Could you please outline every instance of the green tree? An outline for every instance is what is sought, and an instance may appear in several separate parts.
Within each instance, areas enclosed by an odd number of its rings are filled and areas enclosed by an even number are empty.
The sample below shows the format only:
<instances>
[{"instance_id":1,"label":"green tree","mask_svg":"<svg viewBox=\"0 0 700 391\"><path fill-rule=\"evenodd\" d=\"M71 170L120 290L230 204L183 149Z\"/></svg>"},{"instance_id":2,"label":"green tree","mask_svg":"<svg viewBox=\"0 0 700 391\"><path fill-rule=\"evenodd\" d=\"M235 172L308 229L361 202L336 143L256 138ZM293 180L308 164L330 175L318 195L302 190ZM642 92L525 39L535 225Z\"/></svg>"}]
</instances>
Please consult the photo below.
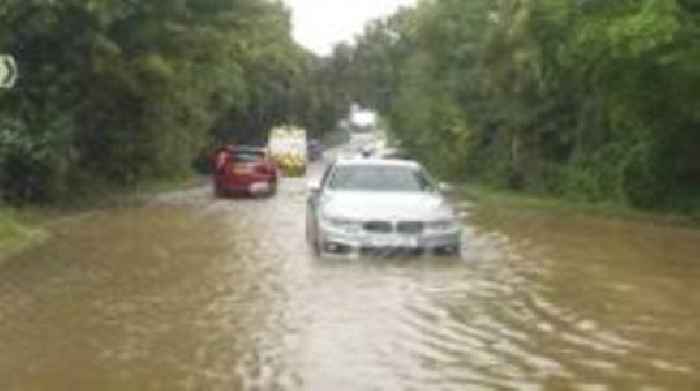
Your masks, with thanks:
<instances>
[{"instance_id":1,"label":"green tree","mask_svg":"<svg viewBox=\"0 0 700 391\"><path fill-rule=\"evenodd\" d=\"M40 201L71 197L78 192L102 185L128 185L145 179L180 176L189 172L194 159L216 143L249 140L264 140L268 129L277 123L298 121L318 129L334 121L340 110L336 103L329 112L326 98L332 94L327 90L315 57L298 46L291 37L290 14L281 1L265 0L102 0L28 1L8 0L0 5L0 48L15 55L22 70L22 78L14 90L0 92L0 185L6 198ZM323 126L316 119L323 115Z\"/></svg>"},{"instance_id":2,"label":"green tree","mask_svg":"<svg viewBox=\"0 0 700 391\"><path fill-rule=\"evenodd\" d=\"M696 97L700 72L695 65L700 48L697 44L700 10L694 2L683 0L628 0L620 1L526 0L470 1L446 0L438 2L422 2L414 9L406 9L391 18L371 24L354 47L353 68L347 82L354 85L352 98L372 105L389 118L394 133L425 162L444 173L482 179L495 184L560 195L577 199L626 203L636 206L688 210L698 206L700 169L696 152L700 146Z\"/></svg>"}]
</instances>

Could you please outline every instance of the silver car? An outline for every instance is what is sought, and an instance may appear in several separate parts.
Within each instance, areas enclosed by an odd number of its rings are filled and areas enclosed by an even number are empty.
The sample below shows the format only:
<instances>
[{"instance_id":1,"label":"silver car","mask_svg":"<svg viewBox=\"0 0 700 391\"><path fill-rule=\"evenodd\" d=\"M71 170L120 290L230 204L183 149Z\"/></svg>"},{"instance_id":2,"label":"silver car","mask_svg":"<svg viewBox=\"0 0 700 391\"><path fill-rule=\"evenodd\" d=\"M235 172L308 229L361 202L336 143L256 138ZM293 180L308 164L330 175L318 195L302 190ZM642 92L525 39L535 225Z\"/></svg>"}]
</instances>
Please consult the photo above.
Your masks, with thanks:
<instances>
[{"instance_id":1,"label":"silver car","mask_svg":"<svg viewBox=\"0 0 700 391\"><path fill-rule=\"evenodd\" d=\"M328 254L345 255L364 253L382 255L399 252L419 253L427 251L458 255L461 250L461 226L441 192L443 185L436 184L421 165L413 161L366 159L337 160L327 168L320 182L311 182L307 208L306 235L309 243L317 254Z\"/></svg>"}]
</instances>

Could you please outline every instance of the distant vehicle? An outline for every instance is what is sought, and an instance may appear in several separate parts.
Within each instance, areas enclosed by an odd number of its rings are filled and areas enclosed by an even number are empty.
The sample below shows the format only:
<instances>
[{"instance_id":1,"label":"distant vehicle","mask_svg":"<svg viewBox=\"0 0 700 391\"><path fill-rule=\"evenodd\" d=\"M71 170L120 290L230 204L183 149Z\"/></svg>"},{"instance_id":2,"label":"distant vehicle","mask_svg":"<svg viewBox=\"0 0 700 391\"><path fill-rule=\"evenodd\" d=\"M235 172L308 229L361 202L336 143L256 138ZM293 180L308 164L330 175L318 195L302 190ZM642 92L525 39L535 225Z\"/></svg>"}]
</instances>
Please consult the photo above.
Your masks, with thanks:
<instances>
[{"instance_id":1,"label":"distant vehicle","mask_svg":"<svg viewBox=\"0 0 700 391\"><path fill-rule=\"evenodd\" d=\"M412 160L408 152L400 148L384 148L378 155L379 158L390 160Z\"/></svg>"},{"instance_id":2,"label":"distant vehicle","mask_svg":"<svg viewBox=\"0 0 700 391\"><path fill-rule=\"evenodd\" d=\"M307 203L306 232L307 240L317 254L347 255L360 253L385 254L398 252L418 253L427 251L456 255L461 252L461 237L462 229L453 210L440 192L448 186L435 183L420 164L410 161L370 159L337 160L327 168L320 183L309 183L310 194Z\"/></svg>"},{"instance_id":3,"label":"distant vehicle","mask_svg":"<svg viewBox=\"0 0 700 391\"><path fill-rule=\"evenodd\" d=\"M308 149L307 153L309 161L317 161L323 159L323 146L320 141L321 140L315 139L311 139L308 143Z\"/></svg>"},{"instance_id":4,"label":"distant vehicle","mask_svg":"<svg viewBox=\"0 0 700 391\"><path fill-rule=\"evenodd\" d=\"M272 159L286 176L296 177L305 175L307 166L307 155L308 151L307 140L307 133L305 129L291 126L282 126L271 129L269 137L269 147Z\"/></svg>"},{"instance_id":5,"label":"distant vehicle","mask_svg":"<svg viewBox=\"0 0 700 391\"><path fill-rule=\"evenodd\" d=\"M260 195L272 196L277 193L279 175L277 167L269 157L267 149L262 147L246 146L231 146L220 148L214 153L214 186L215 194L219 197L235 194Z\"/></svg>"},{"instance_id":6,"label":"distant vehicle","mask_svg":"<svg viewBox=\"0 0 700 391\"><path fill-rule=\"evenodd\" d=\"M365 159L373 157L373 156L376 152L375 148L371 145L367 145L360 148L360 157L365 158Z\"/></svg>"}]
</instances>

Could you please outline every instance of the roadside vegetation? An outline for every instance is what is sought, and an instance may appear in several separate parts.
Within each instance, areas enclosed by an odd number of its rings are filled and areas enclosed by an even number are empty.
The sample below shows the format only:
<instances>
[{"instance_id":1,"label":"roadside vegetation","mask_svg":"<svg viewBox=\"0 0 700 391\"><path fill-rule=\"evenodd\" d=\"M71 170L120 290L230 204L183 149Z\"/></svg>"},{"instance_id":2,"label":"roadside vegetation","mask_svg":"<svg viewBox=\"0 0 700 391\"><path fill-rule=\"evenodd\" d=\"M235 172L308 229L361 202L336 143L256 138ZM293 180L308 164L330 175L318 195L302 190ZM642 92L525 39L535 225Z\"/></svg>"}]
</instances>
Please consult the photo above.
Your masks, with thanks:
<instances>
[{"instance_id":1,"label":"roadside vegetation","mask_svg":"<svg viewBox=\"0 0 700 391\"><path fill-rule=\"evenodd\" d=\"M478 203L491 215L535 212L554 213L559 217L594 216L609 219L620 219L626 221L634 221L647 224L694 228L700 228L700 212L684 213L669 211L663 213L641 209L610 201L593 202L579 201L559 197L549 194L539 194L528 192L518 192L502 188L491 187L487 185L471 183L458 187L456 195L464 199Z\"/></svg>"},{"instance_id":2,"label":"roadside vegetation","mask_svg":"<svg viewBox=\"0 0 700 391\"><path fill-rule=\"evenodd\" d=\"M33 222L28 224L27 219L20 217L18 213L7 208L0 207L0 262L8 256L30 245L40 241L47 236L43 230L34 227L30 228L30 226L34 226Z\"/></svg>"},{"instance_id":3,"label":"roadside vegetation","mask_svg":"<svg viewBox=\"0 0 700 391\"><path fill-rule=\"evenodd\" d=\"M306 127L313 136L332 129L350 106L346 96L335 95L332 59L319 58L296 44L291 36L290 14L281 1L265 0L132 1L128 0L83 1L7 0L0 7L0 51L15 55L22 76L13 90L0 90L0 198L12 204L73 201L104 191L132 187L144 181L166 181L186 177L194 167L203 168L211 147L226 142L264 142L268 130L276 124L291 123Z\"/></svg>"},{"instance_id":4,"label":"roadside vegetation","mask_svg":"<svg viewBox=\"0 0 700 391\"><path fill-rule=\"evenodd\" d=\"M370 24L355 46L339 45L334 56L350 64L345 80L355 100L379 110L388 120L393 134L414 154L444 176L485 184L492 188L518 190L580 203L593 203L685 214L700 212L700 122L698 102L700 87L700 47L697 40L700 29L700 8L695 1L683 0L497 0L447 0L421 3L414 9L403 9L391 17Z\"/></svg>"},{"instance_id":5,"label":"roadside vegetation","mask_svg":"<svg viewBox=\"0 0 700 391\"><path fill-rule=\"evenodd\" d=\"M0 51L15 55L22 73L15 89L0 91L0 199L11 205L65 202L131 188L147 182L166 183L188 177L194 168L206 169L206 158L214 145L232 142L263 142L270 127L288 122L307 128L311 134L339 143L345 137L335 129L353 102L379 110L397 140L440 175L460 181L481 183L493 188L517 190L570 201L690 214L700 211L700 109L697 98L700 87L700 7L690 0L458 0L424 1L370 24L355 43L338 45L331 56L321 58L300 47L291 37L290 11L278 0L165 0L161 1L5 0L0 7Z\"/></svg>"}]
</instances>

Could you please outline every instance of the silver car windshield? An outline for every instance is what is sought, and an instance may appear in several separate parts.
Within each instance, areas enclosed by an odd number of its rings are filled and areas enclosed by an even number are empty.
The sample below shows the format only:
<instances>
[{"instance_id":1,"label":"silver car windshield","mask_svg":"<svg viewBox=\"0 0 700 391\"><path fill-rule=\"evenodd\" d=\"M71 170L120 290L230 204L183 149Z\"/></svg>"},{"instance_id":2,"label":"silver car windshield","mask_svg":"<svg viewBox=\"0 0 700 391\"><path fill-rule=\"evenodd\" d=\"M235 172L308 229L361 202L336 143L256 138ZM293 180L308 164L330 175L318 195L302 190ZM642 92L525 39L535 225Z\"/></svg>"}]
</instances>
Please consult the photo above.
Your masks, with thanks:
<instances>
[{"instance_id":1,"label":"silver car windshield","mask_svg":"<svg viewBox=\"0 0 700 391\"><path fill-rule=\"evenodd\" d=\"M366 165L360 165L356 166L340 166L335 169L329 182L329 188L333 190L346 191L382 191L405 192L425 192L435 190L432 182L422 170L414 167L396 166Z\"/></svg>"}]
</instances>

